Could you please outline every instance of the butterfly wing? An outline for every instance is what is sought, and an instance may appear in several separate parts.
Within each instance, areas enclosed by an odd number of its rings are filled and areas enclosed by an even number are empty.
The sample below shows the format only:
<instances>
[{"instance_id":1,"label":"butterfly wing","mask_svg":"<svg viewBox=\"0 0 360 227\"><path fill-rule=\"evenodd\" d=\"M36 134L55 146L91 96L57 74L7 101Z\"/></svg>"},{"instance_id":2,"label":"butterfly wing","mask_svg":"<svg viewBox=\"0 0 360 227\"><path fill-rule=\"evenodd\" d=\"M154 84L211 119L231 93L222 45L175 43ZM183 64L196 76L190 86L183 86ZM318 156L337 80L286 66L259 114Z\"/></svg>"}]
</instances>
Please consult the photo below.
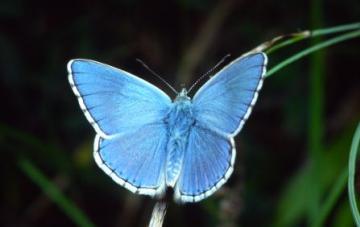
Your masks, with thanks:
<instances>
[{"instance_id":1,"label":"butterfly wing","mask_svg":"<svg viewBox=\"0 0 360 227\"><path fill-rule=\"evenodd\" d=\"M208 129L195 125L190 132L188 139L188 145L184 157L182 172L179 181L176 186L175 191L175 200L181 202L197 202L211 195L224 184L233 171L233 166L235 159L235 150L233 140Z\"/></svg>"},{"instance_id":2,"label":"butterfly wing","mask_svg":"<svg viewBox=\"0 0 360 227\"><path fill-rule=\"evenodd\" d=\"M117 183L135 193L153 196L162 196L165 191L165 174L164 165L166 157L166 146L168 139L167 130L163 124L148 124L135 131L128 134L117 135L109 139L104 139L97 135L94 144L94 158L99 167Z\"/></svg>"},{"instance_id":3,"label":"butterfly wing","mask_svg":"<svg viewBox=\"0 0 360 227\"><path fill-rule=\"evenodd\" d=\"M198 122L214 129L233 136L238 133L249 116L256 101L258 96L258 91L262 88L263 78L266 72L267 56L263 53L255 53L237 59L225 67L200 88L193 98L194 113Z\"/></svg>"},{"instance_id":4,"label":"butterfly wing","mask_svg":"<svg viewBox=\"0 0 360 227\"><path fill-rule=\"evenodd\" d=\"M154 123L162 120L167 112L171 103L171 99L163 92L151 84L127 72L95 61L82 59L75 59L68 62L69 81L74 92L78 98L80 106L88 120L94 128L97 134L104 138L107 138L112 135L125 132L136 129L144 125Z\"/></svg>"},{"instance_id":5,"label":"butterfly wing","mask_svg":"<svg viewBox=\"0 0 360 227\"><path fill-rule=\"evenodd\" d=\"M219 72L200 88L193 98L193 112L196 122L190 133L181 176L175 190L175 199L181 202L195 202L204 199L216 191L219 187L225 183L232 173L235 157L235 147L233 138L240 130L247 119L258 96L258 92L261 87L266 68L267 58L264 53L257 53L241 57L235 60Z\"/></svg>"},{"instance_id":6,"label":"butterfly wing","mask_svg":"<svg viewBox=\"0 0 360 227\"><path fill-rule=\"evenodd\" d=\"M95 61L80 59L68 62L69 80L72 88L78 99L80 106L88 120L94 128L97 134L94 144L94 157L98 165L116 182L133 192L155 196L163 193L164 189L163 170L164 166L165 148L167 141L167 134L163 119L166 115L171 105L171 100L167 95L153 85L129 73Z\"/></svg>"}]
</instances>

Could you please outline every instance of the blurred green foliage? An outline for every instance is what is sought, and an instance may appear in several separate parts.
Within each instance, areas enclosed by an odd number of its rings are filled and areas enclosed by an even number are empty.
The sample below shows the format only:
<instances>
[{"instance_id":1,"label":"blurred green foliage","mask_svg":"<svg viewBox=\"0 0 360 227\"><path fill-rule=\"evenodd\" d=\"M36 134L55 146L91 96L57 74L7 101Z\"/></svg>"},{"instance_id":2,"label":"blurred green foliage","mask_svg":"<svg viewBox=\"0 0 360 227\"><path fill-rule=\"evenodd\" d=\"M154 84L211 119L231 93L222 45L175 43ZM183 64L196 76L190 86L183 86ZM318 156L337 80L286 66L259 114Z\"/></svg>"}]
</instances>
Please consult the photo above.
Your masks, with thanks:
<instances>
[{"instance_id":1,"label":"blurred green foliage","mask_svg":"<svg viewBox=\"0 0 360 227\"><path fill-rule=\"evenodd\" d=\"M48 1L2 0L0 4L0 92L3 102L0 114L0 146L2 157L0 168L2 180L0 195L0 226L145 226L149 220L153 203L150 198L134 195L120 187L95 166L92 156L93 131L78 107L67 80L66 63L72 58L88 58L108 63L134 73L167 91L167 87L143 69L134 59L139 57L178 89L184 81L187 87L229 51L234 58L263 42L276 36L301 30L333 26L357 21L360 14L359 0L299 1L221 1L209 0L147 1L133 0L92 2L78 1ZM360 77L359 58L360 42L357 38L326 48L326 52L314 55L293 63L285 62L285 67L266 80L258 102L251 117L237 139L238 154L234 173L229 182L214 196L198 204L180 205L170 204L164 226L354 226L345 186L345 180L349 150L355 126L360 118ZM287 46L270 54L270 69L309 47L330 39L338 39L340 34Z\"/></svg>"}]
</instances>

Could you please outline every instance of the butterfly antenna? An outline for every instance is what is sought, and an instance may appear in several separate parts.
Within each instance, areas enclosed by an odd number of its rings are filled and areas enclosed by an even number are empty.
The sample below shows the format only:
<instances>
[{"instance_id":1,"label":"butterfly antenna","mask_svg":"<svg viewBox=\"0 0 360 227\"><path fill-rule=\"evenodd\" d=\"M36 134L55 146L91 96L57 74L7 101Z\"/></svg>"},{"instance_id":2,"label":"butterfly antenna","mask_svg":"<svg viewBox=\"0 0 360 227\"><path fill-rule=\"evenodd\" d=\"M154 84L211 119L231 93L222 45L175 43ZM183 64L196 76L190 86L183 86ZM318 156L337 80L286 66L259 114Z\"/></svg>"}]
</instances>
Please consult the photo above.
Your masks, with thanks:
<instances>
[{"instance_id":1,"label":"butterfly antenna","mask_svg":"<svg viewBox=\"0 0 360 227\"><path fill-rule=\"evenodd\" d=\"M228 54L226 55L214 66L207 72L204 74L198 79L197 79L195 83L194 82L190 88L189 87L188 94L199 82L210 74L224 62L227 58L231 56L232 55Z\"/></svg>"},{"instance_id":2,"label":"butterfly antenna","mask_svg":"<svg viewBox=\"0 0 360 227\"><path fill-rule=\"evenodd\" d=\"M164 83L174 92L176 93L174 94L178 94L178 92L164 79L159 75L156 73L148 66L141 60L137 58L136 61L137 61L152 74L158 78Z\"/></svg>"}]
</instances>

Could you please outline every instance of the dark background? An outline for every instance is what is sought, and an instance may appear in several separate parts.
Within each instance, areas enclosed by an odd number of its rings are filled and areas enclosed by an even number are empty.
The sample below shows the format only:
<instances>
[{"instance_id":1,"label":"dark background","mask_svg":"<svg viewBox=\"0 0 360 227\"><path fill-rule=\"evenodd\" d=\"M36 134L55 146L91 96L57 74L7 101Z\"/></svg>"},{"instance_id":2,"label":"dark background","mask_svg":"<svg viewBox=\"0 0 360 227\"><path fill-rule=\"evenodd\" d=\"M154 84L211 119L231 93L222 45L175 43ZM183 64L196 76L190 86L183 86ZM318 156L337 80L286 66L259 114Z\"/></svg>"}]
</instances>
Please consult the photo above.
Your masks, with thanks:
<instances>
[{"instance_id":1,"label":"dark background","mask_svg":"<svg viewBox=\"0 0 360 227\"><path fill-rule=\"evenodd\" d=\"M47 1L1 0L0 5L0 147L1 153L0 226L75 226L74 221L51 199L44 194L45 187L40 186L26 163L34 166L45 176L97 226L147 226L154 203L150 198L132 194L115 183L97 167L92 157L92 143L95 133L83 115L67 80L66 63L73 58L89 58L119 67L143 78L163 89L171 96L171 91L158 79L145 70L135 59L140 58L178 90L184 82L187 88L226 54L233 54L226 63L263 42L283 34L314 28L329 27L358 21L360 13L360 0L300 1L223 1L207 0L147 1L134 0L92 1ZM360 43L358 38L327 48L321 55L310 56L290 65L266 80L252 115L237 139L237 158L234 172L228 183L208 199L196 204L182 205L170 204L164 226L307 226L318 213L346 163L353 131L360 116ZM324 223L328 226L353 226L345 188ZM286 48L269 56L269 67L311 45L312 41L305 41L300 44ZM320 131L313 128L312 116L318 116ZM312 150L321 150L316 162L312 161ZM318 205L312 206L314 192L320 199ZM319 97L323 101L315 107L311 103ZM316 85L311 78L318 76L322 80Z\"/></svg>"}]
</instances>

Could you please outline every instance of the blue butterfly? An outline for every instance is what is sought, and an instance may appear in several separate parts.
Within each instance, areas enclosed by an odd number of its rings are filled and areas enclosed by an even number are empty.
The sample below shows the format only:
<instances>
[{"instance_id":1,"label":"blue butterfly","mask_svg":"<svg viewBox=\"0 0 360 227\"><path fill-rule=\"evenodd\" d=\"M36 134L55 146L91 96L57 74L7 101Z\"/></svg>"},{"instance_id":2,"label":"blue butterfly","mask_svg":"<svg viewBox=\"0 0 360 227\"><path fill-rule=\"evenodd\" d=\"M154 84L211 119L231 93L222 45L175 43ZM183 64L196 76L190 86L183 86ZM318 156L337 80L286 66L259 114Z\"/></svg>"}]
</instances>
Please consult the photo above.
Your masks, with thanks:
<instances>
[{"instance_id":1,"label":"blue butterfly","mask_svg":"<svg viewBox=\"0 0 360 227\"><path fill-rule=\"evenodd\" d=\"M99 167L117 183L134 193L146 195L159 198L165 195L166 188L171 187L174 191L174 200L180 203L199 201L211 195L225 183L232 173L235 160L235 147L234 138L239 132L248 118L257 99L266 70L267 56L260 52L247 55L236 59L213 76L197 91L193 98L189 97L186 89L182 89L173 101L162 91L153 85L125 71L92 60L80 59L71 60L67 65L69 82L87 119L96 131L96 135L94 143L94 158Z\"/></svg>"}]
</instances>

